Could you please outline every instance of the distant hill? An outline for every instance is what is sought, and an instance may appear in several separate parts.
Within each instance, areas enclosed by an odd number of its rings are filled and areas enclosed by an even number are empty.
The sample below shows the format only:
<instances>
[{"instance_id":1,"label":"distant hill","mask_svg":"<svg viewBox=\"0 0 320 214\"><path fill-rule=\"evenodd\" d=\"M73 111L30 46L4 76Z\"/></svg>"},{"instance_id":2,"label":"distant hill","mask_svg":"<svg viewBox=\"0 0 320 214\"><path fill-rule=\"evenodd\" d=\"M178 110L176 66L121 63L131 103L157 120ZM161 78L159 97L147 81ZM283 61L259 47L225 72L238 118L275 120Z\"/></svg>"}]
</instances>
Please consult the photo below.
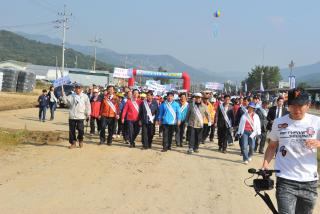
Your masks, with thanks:
<instances>
[{"instance_id":1,"label":"distant hill","mask_svg":"<svg viewBox=\"0 0 320 214\"><path fill-rule=\"evenodd\" d=\"M61 64L62 47L58 45L48 44L33 40L25 38L17 34L10 32L11 31L0 30L0 61L10 60L14 60L24 62L28 62L34 64L40 65L55 66L55 56L57 56L59 61L59 67ZM93 62L93 58L84 54L79 52L72 49L67 49L65 52L65 61L66 67L74 67L76 58L77 56L77 68L91 69ZM113 66L109 64L99 61L97 61L96 69L113 71Z\"/></svg>"},{"instance_id":2,"label":"distant hill","mask_svg":"<svg viewBox=\"0 0 320 214\"><path fill-rule=\"evenodd\" d=\"M293 75L297 76L296 77L296 81L299 83L300 82L305 82L311 86L316 87L316 86L320 86L320 62L314 64L296 67L293 70ZM281 70L281 74L283 78L283 80L287 81L290 74L290 70L287 68L288 69L283 69Z\"/></svg>"},{"instance_id":3,"label":"distant hill","mask_svg":"<svg viewBox=\"0 0 320 214\"><path fill-rule=\"evenodd\" d=\"M139 67L143 69L150 70L157 70L160 66L169 71L170 72L180 72L187 71L191 77L192 82L222 81L231 80L235 81L239 81L239 79L244 79L246 75L242 75L237 72L230 72L219 73L210 71L206 69L198 69L188 65L184 63L172 56L168 55L157 55L135 54L121 54L109 49L105 48L97 48L97 58L102 61L106 63L115 65L120 66L124 66L126 61L127 67ZM19 32L19 34L31 39L47 43L60 44L62 40L51 38L47 36L30 34ZM86 46L71 44L67 43L67 47L69 47L85 54L92 55L94 49L90 46Z\"/></svg>"}]
</instances>

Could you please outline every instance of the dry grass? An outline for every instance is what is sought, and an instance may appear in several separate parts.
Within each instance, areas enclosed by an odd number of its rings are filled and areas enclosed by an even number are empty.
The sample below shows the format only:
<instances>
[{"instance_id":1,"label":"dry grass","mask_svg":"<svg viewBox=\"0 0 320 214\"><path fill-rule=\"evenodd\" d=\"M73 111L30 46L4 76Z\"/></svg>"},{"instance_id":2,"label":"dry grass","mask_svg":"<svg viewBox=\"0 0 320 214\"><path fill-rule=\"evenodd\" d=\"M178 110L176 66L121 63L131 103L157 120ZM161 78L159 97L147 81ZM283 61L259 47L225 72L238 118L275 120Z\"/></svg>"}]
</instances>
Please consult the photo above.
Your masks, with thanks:
<instances>
[{"instance_id":1,"label":"dry grass","mask_svg":"<svg viewBox=\"0 0 320 214\"><path fill-rule=\"evenodd\" d=\"M0 129L0 152L1 152L7 151L13 149L17 146L23 144L41 145L52 144L56 144L60 142L64 139L66 138L66 133L60 132L46 132L34 131L22 130L18 130Z\"/></svg>"},{"instance_id":2,"label":"dry grass","mask_svg":"<svg viewBox=\"0 0 320 214\"><path fill-rule=\"evenodd\" d=\"M4 92L0 92L0 111L9 110L21 109L26 108L31 108L36 106L38 97L38 96L42 93L37 90L32 93L14 93Z\"/></svg>"}]
</instances>

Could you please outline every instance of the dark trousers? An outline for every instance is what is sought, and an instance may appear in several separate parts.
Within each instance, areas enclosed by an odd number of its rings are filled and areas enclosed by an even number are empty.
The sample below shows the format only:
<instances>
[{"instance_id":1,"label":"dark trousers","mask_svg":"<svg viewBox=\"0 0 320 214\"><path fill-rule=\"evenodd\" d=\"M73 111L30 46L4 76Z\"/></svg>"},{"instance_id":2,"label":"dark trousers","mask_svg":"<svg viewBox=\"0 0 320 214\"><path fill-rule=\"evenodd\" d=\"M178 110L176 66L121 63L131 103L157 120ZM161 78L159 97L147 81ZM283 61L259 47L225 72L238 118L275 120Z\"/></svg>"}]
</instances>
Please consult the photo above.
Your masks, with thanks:
<instances>
[{"instance_id":1,"label":"dark trousers","mask_svg":"<svg viewBox=\"0 0 320 214\"><path fill-rule=\"evenodd\" d=\"M210 126L209 128L208 124L204 124L202 132L202 137L201 141L203 144L208 137L210 132Z\"/></svg>"},{"instance_id":2,"label":"dark trousers","mask_svg":"<svg viewBox=\"0 0 320 214\"><path fill-rule=\"evenodd\" d=\"M102 116L101 119L101 125L100 138L100 142L103 143L104 143L106 139L105 134L105 129L108 128L108 133L107 144L112 144L112 137L114 133L116 120L115 118L106 117Z\"/></svg>"},{"instance_id":3,"label":"dark trousers","mask_svg":"<svg viewBox=\"0 0 320 214\"><path fill-rule=\"evenodd\" d=\"M175 129L176 126L174 125L170 125L164 124L163 127L163 148L164 150L171 149L172 141L173 136Z\"/></svg>"},{"instance_id":4,"label":"dark trousers","mask_svg":"<svg viewBox=\"0 0 320 214\"><path fill-rule=\"evenodd\" d=\"M261 135L257 137L255 146L254 150L257 151L258 149L259 146L259 152L262 152L260 153L264 152L265 143L266 141L267 133L265 132L261 132Z\"/></svg>"},{"instance_id":5,"label":"dark trousers","mask_svg":"<svg viewBox=\"0 0 320 214\"><path fill-rule=\"evenodd\" d=\"M122 118L118 119L117 123L118 123L117 135L120 135L122 133L123 129L123 125L121 119Z\"/></svg>"},{"instance_id":6,"label":"dark trousers","mask_svg":"<svg viewBox=\"0 0 320 214\"><path fill-rule=\"evenodd\" d=\"M90 134L95 134L95 122L97 125L97 131L100 132L101 128L101 123L99 119L98 118L90 117Z\"/></svg>"},{"instance_id":7,"label":"dark trousers","mask_svg":"<svg viewBox=\"0 0 320 214\"><path fill-rule=\"evenodd\" d=\"M186 141L190 142L190 131L191 127L189 126L187 126L186 137Z\"/></svg>"},{"instance_id":8,"label":"dark trousers","mask_svg":"<svg viewBox=\"0 0 320 214\"><path fill-rule=\"evenodd\" d=\"M50 119L53 120L54 119L54 115L56 108L57 105L56 102L49 102L50 112L51 116Z\"/></svg>"},{"instance_id":9,"label":"dark trousers","mask_svg":"<svg viewBox=\"0 0 320 214\"><path fill-rule=\"evenodd\" d=\"M152 147L152 143L154 134L155 127L154 124L143 124L142 127L142 143L144 148L150 148Z\"/></svg>"},{"instance_id":10,"label":"dark trousers","mask_svg":"<svg viewBox=\"0 0 320 214\"><path fill-rule=\"evenodd\" d=\"M217 131L218 137L218 141L219 149L223 151L225 151L227 149L228 141L230 142L230 137L232 140L232 135L230 131L231 130L225 127L218 127L218 133Z\"/></svg>"},{"instance_id":11,"label":"dark trousers","mask_svg":"<svg viewBox=\"0 0 320 214\"><path fill-rule=\"evenodd\" d=\"M209 139L210 137L210 141L213 141L215 133L215 126L213 125L211 125L210 130L210 134Z\"/></svg>"},{"instance_id":12,"label":"dark trousers","mask_svg":"<svg viewBox=\"0 0 320 214\"><path fill-rule=\"evenodd\" d=\"M79 143L81 141L83 141L84 131L84 120L77 120L69 119L69 142L70 144L74 144L78 139ZM78 135L76 138L76 129L78 131Z\"/></svg>"},{"instance_id":13,"label":"dark trousers","mask_svg":"<svg viewBox=\"0 0 320 214\"><path fill-rule=\"evenodd\" d=\"M203 130L203 128L196 128L190 127L190 135L189 148L194 150L195 151L199 149L199 144L203 138L202 136Z\"/></svg>"},{"instance_id":14,"label":"dark trousers","mask_svg":"<svg viewBox=\"0 0 320 214\"><path fill-rule=\"evenodd\" d=\"M176 133L175 138L177 147L178 146L182 146L183 139L184 133L185 128L186 124L185 122L181 122L180 126L177 125L176 128Z\"/></svg>"},{"instance_id":15,"label":"dark trousers","mask_svg":"<svg viewBox=\"0 0 320 214\"><path fill-rule=\"evenodd\" d=\"M127 121L128 125L128 133L130 145L135 145L135 140L138 135L140 131L139 121Z\"/></svg>"},{"instance_id":16,"label":"dark trousers","mask_svg":"<svg viewBox=\"0 0 320 214\"><path fill-rule=\"evenodd\" d=\"M128 126L128 122L129 121L125 120L124 121L122 128L123 139L126 141L129 141Z\"/></svg>"},{"instance_id":17,"label":"dark trousers","mask_svg":"<svg viewBox=\"0 0 320 214\"><path fill-rule=\"evenodd\" d=\"M277 176L276 189L276 194L278 209L279 214L285 213L288 214L312 214L314 207L316 203L318 194L317 191L318 181L303 182L299 182L278 177Z\"/></svg>"},{"instance_id":18,"label":"dark trousers","mask_svg":"<svg viewBox=\"0 0 320 214\"><path fill-rule=\"evenodd\" d=\"M40 106L39 109L39 120L45 121L46 119L46 112L47 108L45 105L44 107Z\"/></svg>"}]
</instances>

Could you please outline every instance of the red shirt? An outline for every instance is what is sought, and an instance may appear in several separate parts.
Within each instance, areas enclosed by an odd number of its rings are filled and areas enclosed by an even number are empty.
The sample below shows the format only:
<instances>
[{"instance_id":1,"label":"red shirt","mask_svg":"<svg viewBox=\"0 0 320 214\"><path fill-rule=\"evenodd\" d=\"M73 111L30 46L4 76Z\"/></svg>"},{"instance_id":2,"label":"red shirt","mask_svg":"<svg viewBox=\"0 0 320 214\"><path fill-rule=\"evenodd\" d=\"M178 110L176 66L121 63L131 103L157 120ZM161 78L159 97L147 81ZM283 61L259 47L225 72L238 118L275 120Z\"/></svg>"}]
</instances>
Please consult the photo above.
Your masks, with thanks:
<instances>
[{"instance_id":1,"label":"red shirt","mask_svg":"<svg viewBox=\"0 0 320 214\"><path fill-rule=\"evenodd\" d=\"M138 121L139 119L139 109L142 102L140 99L137 99L136 101L138 108L137 110L135 106L133 103L129 98L125 105L123 111L122 116L122 120L126 119L125 118L130 121Z\"/></svg>"},{"instance_id":2,"label":"red shirt","mask_svg":"<svg viewBox=\"0 0 320 214\"><path fill-rule=\"evenodd\" d=\"M243 130L251 132L253 131L253 129L248 121L248 119L246 120L245 129ZM250 116L253 122L254 122L253 116L255 115L253 114L250 115Z\"/></svg>"},{"instance_id":3,"label":"red shirt","mask_svg":"<svg viewBox=\"0 0 320 214\"><path fill-rule=\"evenodd\" d=\"M96 118L98 118L100 114L101 101L98 98L94 101L92 98L91 105L91 117Z\"/></svg>"},{"instance_id":4,"label":"red shirt","mask_svg":"<svg viewBox=\"0 0 320 214\"><path fill-rule=\"evenodd\" d=\"M235 106L234 104L233 110L234 116L236 116L238 109L239 111L240 106L241 105L237 104Z\"/></svg>"}]
</instances>

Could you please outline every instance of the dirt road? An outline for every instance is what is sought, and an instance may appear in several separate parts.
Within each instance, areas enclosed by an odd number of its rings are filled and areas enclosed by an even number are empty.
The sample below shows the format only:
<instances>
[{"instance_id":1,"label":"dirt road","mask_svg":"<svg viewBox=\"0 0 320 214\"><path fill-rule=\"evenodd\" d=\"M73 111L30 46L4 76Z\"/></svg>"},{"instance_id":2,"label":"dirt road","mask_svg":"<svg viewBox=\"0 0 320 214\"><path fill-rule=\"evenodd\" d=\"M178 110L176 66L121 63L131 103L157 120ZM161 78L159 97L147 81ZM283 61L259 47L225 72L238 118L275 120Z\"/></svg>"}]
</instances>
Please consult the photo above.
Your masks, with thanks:
<instances>
[{"instance_id":1,"label":"dirt road","mask_svg":"<svg viewBox=\"0 0 320 214\"><path fill-rule=\"evenodd\" d=\"M270 213L260 198L254 196L253 189L245 186L243 180L249 176L247 168L259 168L263 159L257 154L248 166L242 164L237 144L230 148L228 154L222 154L218 152L216 143L208 143L200 147L200 153L192 155L186 155L186 148L175 148L167 153L160 153L161 146L157 143L152 150L140 150L140 142L138 148L131 149L121 142L115 142L111 147L95 145L99 138L93 137L92 139L86 138L85 148L72 150L67 149L67 142L39 146L31 143L20 146L15 150L0 157L0 213L9 214L42 213L86 213L186 213L246 213L259 214ZM0 127L13 128L26 128L32 130L67 130L67 112L58 110L56 121L43 123L37 121L37 109L25 109L13 111L0 112ZM320 200L314 213L320 213ZM270 191L273 200L274 191Z\"/></svg>"}]
</instances>

